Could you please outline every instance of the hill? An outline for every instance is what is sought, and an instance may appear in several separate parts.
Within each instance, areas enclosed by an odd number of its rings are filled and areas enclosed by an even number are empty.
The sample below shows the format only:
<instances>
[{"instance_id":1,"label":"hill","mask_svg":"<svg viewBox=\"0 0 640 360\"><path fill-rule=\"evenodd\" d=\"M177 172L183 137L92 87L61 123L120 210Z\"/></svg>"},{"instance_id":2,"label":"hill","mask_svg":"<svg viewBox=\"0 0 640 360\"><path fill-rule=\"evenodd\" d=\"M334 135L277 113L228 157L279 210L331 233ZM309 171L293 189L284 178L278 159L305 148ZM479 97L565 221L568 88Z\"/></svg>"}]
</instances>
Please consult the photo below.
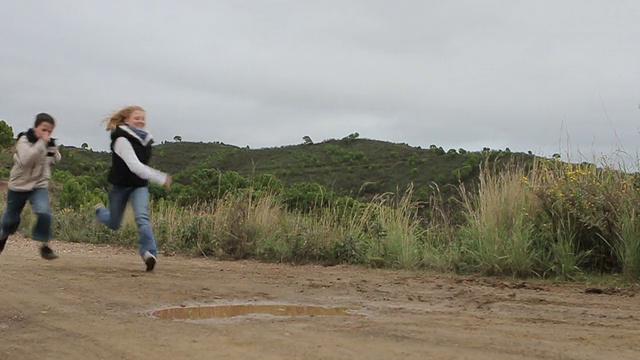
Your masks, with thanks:
<instances>
[{"instance_id":1,"label":"hill","mask_svg":"<svg viewBox=\"0 0 640 360\"><path fill-rule=\"evenodd\" d=\"M387 192L404 191L409 184L413 184L415 191L423 197L428 195L432 183L442 186L472 180L478 172L478 165L488 156L496 158L500 155L516 156L527 161L533 160L533 155L485 149L481 152L450 149L446 151L434 145L427 149L378 140L364 139L350 136L339 140L334 139L314 144L304 144L258 149L243 148L218 142L207 143L197 142L164 142L154 146L154 155L150 165L174 175L175 180L187 185L193 173L201 168L216 168L223 172L234 171L246 177L251 177L266 173L275 175L286 185L301 182L318 183L339 194L358 197ZM81 175L92 170L105 171L110 164L110 153L66 146L60 149L65 159L57 168L68 171L75 175ZM3 167L10 169L10 161L3 161Z\"/></svg>"},{"instance_id":2,"label":"hill","mask_svg":"<svg viewBox=\"0 0 640 360\"><path fill-rule=\"evenodd\" d=\"M348 137L340 140L328 140L321 143L284 146L275 148L253 149L243 148L217 143L166 142L157 146L152 165L175 175L177 181L187 184L194 171L201 168L216 168L222 171L235 171L244 176L249 177L267 173L275 175L286 185L301 182L318 183L342 195L360 196L377 193L403 191L411 183L418 193L428 192L432 182L439 185L456 184L460 181L466 182L478 174L478 166L488 154L494 158L503 153L529 161L533 159L532 155L495 151L473 152L451 149L447 151L434 145L427 149L377 140Z\"/></svg>"}]
</instances>

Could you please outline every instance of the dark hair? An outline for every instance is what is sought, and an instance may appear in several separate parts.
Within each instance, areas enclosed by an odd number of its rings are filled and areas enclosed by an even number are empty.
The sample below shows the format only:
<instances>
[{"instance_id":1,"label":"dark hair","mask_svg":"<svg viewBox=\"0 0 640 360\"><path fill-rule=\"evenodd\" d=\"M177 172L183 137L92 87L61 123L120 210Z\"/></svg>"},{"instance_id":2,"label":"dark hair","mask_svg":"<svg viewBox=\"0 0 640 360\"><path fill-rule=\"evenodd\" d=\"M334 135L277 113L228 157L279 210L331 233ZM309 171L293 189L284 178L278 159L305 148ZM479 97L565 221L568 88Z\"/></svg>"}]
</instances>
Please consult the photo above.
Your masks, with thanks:
<instances>
[{"instance_id":1,"label":"dark hair","mask_svg":"<svg viewBox=\"0 0 640 360\"><path fill-rule=\"evenodd\" d=\"M55 122L54 118L50 115L46 113L40 113L36 115L34 128L35 127L37 127L41 124L46 122L50 124L55 127Z\"/></svg>"}]
</instances>

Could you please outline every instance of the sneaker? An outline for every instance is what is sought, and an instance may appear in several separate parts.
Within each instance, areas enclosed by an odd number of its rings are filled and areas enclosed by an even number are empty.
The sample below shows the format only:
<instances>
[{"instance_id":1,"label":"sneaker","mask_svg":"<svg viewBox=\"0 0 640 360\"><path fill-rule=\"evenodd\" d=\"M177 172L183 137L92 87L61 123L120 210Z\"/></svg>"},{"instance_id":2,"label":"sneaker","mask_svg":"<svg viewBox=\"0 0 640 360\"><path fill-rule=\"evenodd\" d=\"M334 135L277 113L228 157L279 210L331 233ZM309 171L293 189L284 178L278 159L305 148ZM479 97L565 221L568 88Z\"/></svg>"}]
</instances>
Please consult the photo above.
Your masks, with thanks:
<instances>
[{"instance_id":1,"label":"sneaker","mask_svg":"<svg viewBox=\"0 0 640 360\"><path fill-rule=\"evenodd\" d=\"M149 272L153 271L157 260L156 256L147 251L142 256L144 262L146 266L146 271Z\"/></svg>"},{"instance_id":2,"label":"sneaker","mask_svg":"<svg viewBox=\"0 0 640 360\"><path fill-rule=\"evenodd\" d=\"M57 256L54 251L47 245L42 245L40 249L40 254L42 258L48 260L52 260L58 258L58 254Z\"/></svg>"},{"instance_id":3,"label":"sneaker","mask_svg":"<svg viewBox=\"0 0 640 360\"><path fill-rule=\"evenodd\" d=\"M103 203L99 203L95 205L94 206L94 212L97 213L97 212L100 208L104 208L105 207Z\"/></svg>"},{"instance_id":4,"label":"sneaker","mask_svg":"<svg viewBox=\"0 0 640 360\"><path fill-rule=\"evenodd\" d=\"M4 250L9 234L5 233L1 230L0 231L0 254Z\"/></svg>"}]
</instances>

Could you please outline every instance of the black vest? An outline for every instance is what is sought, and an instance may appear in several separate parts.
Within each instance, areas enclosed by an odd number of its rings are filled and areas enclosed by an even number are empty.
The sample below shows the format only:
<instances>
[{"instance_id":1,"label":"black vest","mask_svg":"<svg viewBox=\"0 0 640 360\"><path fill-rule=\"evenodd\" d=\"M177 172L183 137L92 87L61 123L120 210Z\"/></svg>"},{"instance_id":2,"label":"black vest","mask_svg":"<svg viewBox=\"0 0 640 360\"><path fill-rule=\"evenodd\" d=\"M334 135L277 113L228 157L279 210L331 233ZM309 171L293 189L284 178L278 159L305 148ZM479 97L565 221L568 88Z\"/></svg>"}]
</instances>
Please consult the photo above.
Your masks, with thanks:
<instances>
[{"instance_id":1,"label":"black vest","mask_svg":"<svg viewBox=\"0 0 640 360\"><path fill-rule=\"evenodd\" d=\"M148 181L139 177L132 172L125 163L113 150L116 139L120 137L124 137L130 142L137 157L143 164L147 165L151 158L153 140L148 141L146 145L142 143L140 138L131 130L122 126L118 126L111 134L112 165L108 177L108 181L113 185L124 187L143 187L148 185Z\"/></svg>"}]
</instances>

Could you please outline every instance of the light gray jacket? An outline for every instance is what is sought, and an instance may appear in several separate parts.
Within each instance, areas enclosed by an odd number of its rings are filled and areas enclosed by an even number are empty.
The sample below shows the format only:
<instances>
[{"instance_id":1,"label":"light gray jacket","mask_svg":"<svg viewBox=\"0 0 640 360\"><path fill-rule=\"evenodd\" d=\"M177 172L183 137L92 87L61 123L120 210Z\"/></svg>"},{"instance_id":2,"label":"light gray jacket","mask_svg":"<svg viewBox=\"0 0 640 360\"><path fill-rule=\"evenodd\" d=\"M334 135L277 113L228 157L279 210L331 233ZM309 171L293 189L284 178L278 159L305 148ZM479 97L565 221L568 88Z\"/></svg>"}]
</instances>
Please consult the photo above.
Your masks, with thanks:
<instances>
[{"instance_id":1,"label":"light gray jacket","mask_svg":"<svg viewBox=\"0 0 640 360\"><path fill-rule=\"evenodd\" d=\"M35 143L31 143L26 136L20 136L16 144L14 156L13 155L14 164L10 172L10 176L8 188L13 191L30 191L36 188L47 188L51 174L50 165L53 163L58 163L61 159L61 155L56 147L48 148L46 140L38 139ZM46 156L49 151L54 153L54 156Z\"/></svg>"}]
</instances>

